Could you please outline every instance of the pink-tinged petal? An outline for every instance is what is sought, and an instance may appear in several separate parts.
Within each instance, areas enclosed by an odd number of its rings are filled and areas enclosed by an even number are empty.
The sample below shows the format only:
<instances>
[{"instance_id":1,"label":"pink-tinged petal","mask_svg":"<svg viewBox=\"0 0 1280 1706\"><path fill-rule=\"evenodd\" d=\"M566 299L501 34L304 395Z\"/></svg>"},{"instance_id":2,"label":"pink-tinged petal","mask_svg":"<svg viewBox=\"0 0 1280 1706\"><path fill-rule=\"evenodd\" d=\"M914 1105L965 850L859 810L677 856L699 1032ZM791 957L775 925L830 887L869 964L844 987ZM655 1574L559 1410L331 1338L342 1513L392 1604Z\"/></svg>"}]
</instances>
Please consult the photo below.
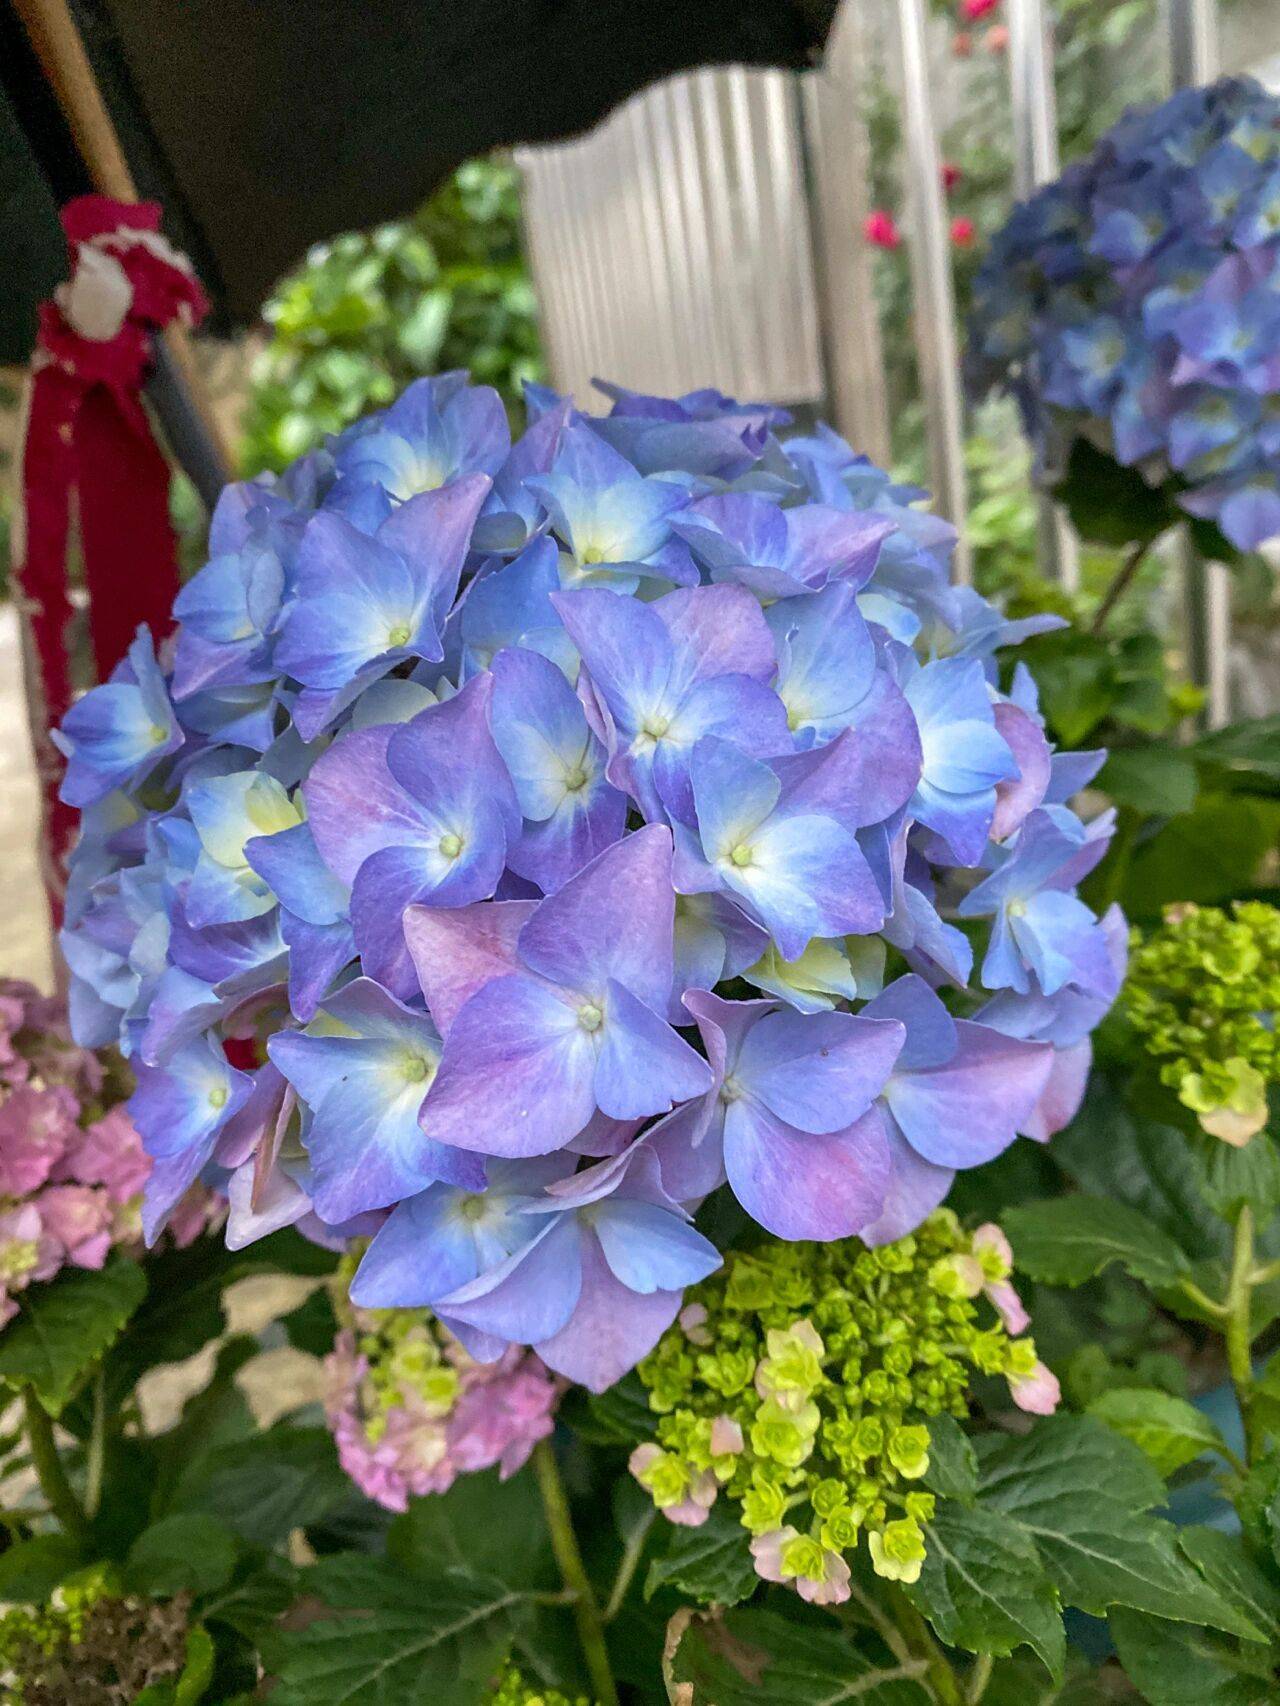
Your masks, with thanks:
<instances>
[{"instance_id":1,"label":"pink-tinged petal","mask_svg":"<svg viewBox=\"0 0 1280 1706\"><path fill-rule=\"evenodd\" d=\"M957 1021L958 1048L952 1059L938 1066L891 1077L884 1094L894 1118L919 1155L938 1166L967 1168L987 1161L1006 1149L1042 1095L1052 1064L1052 1049L1047 1045L1010 1038L972 1021Z\"/></svg>"},{"instance_id":2,"label":"pink-tinged petal","mask_svg":"<svg viewBox=\"0 0 1280 1706\"><path fill-rule=\"evenodd\" d=\"M449 826L496 822L511 840L519 831L521 816L512 781L491 734L488 719L494 678L487 673L474 677L457 694L418 713L408 723L393 728L387 746L387 764L393 777L414 797L437 807Z\"/></svg>"},{"instance_id":3,"label":"pink-tinged petal","mask_svg":"<svg viewBox=\"0 0 1280 1706\"><path fill-rule=\"evenodd\" d=\"M1042 803L1049 785L1051 772L1051 752L1042 727L1032 716L1011 702L1001 701L994 705L994 717L996 730L1008 746L1018 767L1019 775L1016 779L996 783L997 804L991 828L991 838L1001 842L1014 832L1031 812Z\"/></svg>"},{"instance_id":4,"label":"pink-tinged petal","mask_svg":"<svg viewBox=\"0 0 1280 1706\"><path fill-rule=\"evenodd\" d=\"M843 1557L836 1553L827 1550L824 1554L824 1574L822 1579L797 1578L796 1585L800 1598L808 1603L825 1606L842 1604L850 1598L850 1567Z\"/></svg>"},{"instance_id":5,"label":"pink-tinged petal","mask_svg":"<svg viewBox=\"0 0 1280 1706\"><path fill-rule=\"evenodd\" d=\"M856 1235L881 1214L889 1179L889 1156L882 1118L875 1108L842 1131L822 1137L802 1132L778 1119L761 1106L741 1100L730 1105L725 1119L724 1162L729 1184L740 1203L759 1224L780 1238L829 1240Z\"/></svg>"},{"instance_id":6,"label":"pink-tinged petal","mask_svg":"<svg viewBox=\"0 0 1280 1706\"><path fill-rule=\"evenodd\" d=\"M909 800L919 779L922 759L920 744L913 719L908 723L892 712L893 697L885 692L879 694L875 708L886 716L886 728L895 730L893 738L884 743L866 740L861 729L847 729L826 746L776 760L775 768L783 788L778 809L792 816L813 813L829 816L851 829L880 821Z\"/></svg>"},{"instance_id":7,"label":"pink-tinged petal","mask_svg":"<svg viewBox=\"0 0 1280 1706\"><path fill-rule=\"evenodd\" d=\"M284 1227L295 1224L311 1208L310 1199L295 1182L277 1168L273 1169L255 1205L254 1162L246 1160L231 1176L226 1187L230 1206L225 1236L227 1247L232 1250L240 1250Z\"/></svg>"},{"instance_id":8,"label":"pink-tinged petal","mask_svg":"<svg viewBox=\"0 0 1280 1706\"><path fill-rule=\"evenodd\" d=\"M870 1019L836 1011L804 1014L787 1009L762 1018L744 1040L734 1072L735 1081L784 1122L805 1132L824 1133L843 1130L865 1112L882 1088L902 1048L906 1032L899 1021Z\"/></svg>"},{"instance_id":9,"label":"pink-tinged petal","mask_svg":"<svg viewBox=\"0 0 1280 1706\"><path fill-rule=\"evenodd\" d=\"M1046 1142L1069 1124L1079 1110L1087 1087L1092 1060L1092 1043L1087 1038L1067 1048L1055 1049L1051 1068L1042 1093L1033 1110L1019 1126L1021 1134L1041 1143Z\"/></svg>"},{"instance_id":10,"label":"pink-tinged petal","mask_svg":"<svg viewBox=\"0 0 1280 1706\"><path fill-rule=\"evenodd\" d=\"M398 998L407 999L416 993L417 979L404 932L404 914L412 903L432 904L435 900L452 911L491 897L503 872L503 842L482 836L453 861L422 846L388 846L371 855L360 868L352 890L351 911L353 938L367 975L388 986Z\"/></svg>"},{"instance_id":11,"label":"pink-tinged petal","mask_svg":"<svg viewBox=\"0 0 1280 1706\"><path fill-rule=\"evenodd\" d=\"M781 1558L783 1549L791 1542L799 1538L798 1530L787 1526L754 1537L750 1543L756 1574L764 1580L773 1583L781 1583L788 1580L782 1573Z\"/></svg>"},{"instance_id":12,"label":"pink-tinged petal","mask_svg":"<svg viewBox=\"0 0 1280 1706\"><path fill-rule=\"evenodd\" d=\"M565 1214L540 1227L533 1238L492 1269L439 1298L433 1306L442 1318L462 1321L486 1335L515 1344L529 1344L556 1334L572 1316L585 1285L587 1265L585 1245L595 1242L584 1237L574 1216Z\"/></svg>"},{"instance_id":13,"label":"pink-tinged petal","mask_svg":"<svg viewBox=\"0 0 1280 1706\"><path fill-rule=\"evenodd\" d=\"M705 1094L712 1086L712 1069L667 1022L614 979L608 983L601 1044L594 1079L596 1104L608 1117L625 1120L667 1112L674 1104Z\"/></svg>"},{"instance_id":14,"label":"pink-tinged petal","mask_svg":"<svg viewBox=\"0 0 1280 1706\"><path fill-rule=\"evenodd\" d=\"M954 1178L954 1169L935 1166L917 1154L885 1110L877 1107L868 1118L879 1115L882 1119L888 1146L890 1169L883 1208L877 1218L860 1232L863 1241L874 1248L893 1242L911 1232L945 1199Z\"/></svg>"},{"instance_id":15,"label":"pink-tinged petal","mask_svg":"<svg viewBox=\"0 0 1280 1706\"><path fill-rule=\"evenodd\" d=\"M1043 1362L1037 1362L1031 1375L1018 1377L1009 1376L1008 1381L1013 1402L1026 1413L1044 1416L1054 1414L1061 1400L1061 1391L1058 1379Z\"/></svg>"},{"instance_id":16,"label":"pink-tinged petal","mask_svg":"<svg viewBox=\"0 0 1280 1706\"><path fill-rule=\"evenodd\" d=\"M579 1023L577 1012L551 988L523 974L492 981L473 996L453 1019L437 1074L423 1105L421 1124L428 1137L476 1152L512 1157L542 1155L563 1147L586 1125L596 1108L593 1085L597 1057L590 1033Z\"/></svg>"},{"instance_id":17,"label":"pink-tinged petal","mask_svg":"<svg viewBox=\"0 0 1280 1706\"><path fill-rule=\"evenodd\" d=\"M460 908L409 906L402 922L405 938L427 1006L442 1037L446 1037L460 1009L485 985L518 969L517 937L537 906L533 901L487 901Z\"/></svg>"},{"instance_id":18,"label":"pink-tinged petal","mask_svg":"<svg viewBox=\"0 0 1280 1706\"><path fill-rule=\"evenodd\" d=\"M991 1283L984 1288L986 1297L1000 1317L1007 1332L1015 1337L1025 1331L1030 1324L1030 1317L1015 1288L1007 1281Z\"/></svg>"},{"instance_id":19,"label":"pink-tinged petal","mask_svg":"<svg viewBox=\"0 0 1280 1706\"><path fill-rule=\"evenodd\" d=\"M554 895L544 900L519 935L519 954L528 968L566 988L600 996L611 977L656 1012L666 1012L673 976L674 892L672 884L672 838L666 826L649 825L607 848Z\"/></svg>"},{"instance_id":20,"label":"pink-tinged petal","mask_svg":"<svg viewBox=\"0 0 1280 1706\"><path fill-rule=\"evenodd\" d=\"M425 830L417 804L393 778L387 764L387 750L394 729L388 725L344 734L318 758L302 788L311 830L323 861L342 882L351 885L364 859L385 846L419 843Z\"/></svg>"},{"instance_id":21,"label":"pink-tinged petal","mask_svg":"<svg viewBox=\"0 0 1280 1706\"><path fill-rule=\"evenodd\" d=\"M743 588L730 585L678 589L655 601L651 608L655 610L670 634L677 652L696 681L731 674L745 675L768 685L776 669L775 645L758 600Z\"/></svg>"},{"instance_id":22,"label":"pink-tinged petal","mask_svg":"<svg viewBox=\"0 0 1280 1706\"><path fill-rule=\"evenodd\" d=\"M714 1096L683 1104L647 1131L645 1142L658 1160L663 1189L673 1200L687 1204L704 1198L724 1181L722 1121L713 1118L716 1108Z\"/></svg>"},{"instance_id":23,"label":"pink-tinged petal","mask_svg":"<svg viewBox=\"0 0 1280 1706\"><path fill-rule=\"evenodd\" d=\"M597 1393L614 1384L650 1351L675 1317L683 1294L679 1291L655 1291L645 1297L629 1290L612 1275L594 1236L582 1237L582 1285L577 1305L567 1323L552 1336L536 1340L534 1348L549 1368Z\"/></svg>"}]
</instances>

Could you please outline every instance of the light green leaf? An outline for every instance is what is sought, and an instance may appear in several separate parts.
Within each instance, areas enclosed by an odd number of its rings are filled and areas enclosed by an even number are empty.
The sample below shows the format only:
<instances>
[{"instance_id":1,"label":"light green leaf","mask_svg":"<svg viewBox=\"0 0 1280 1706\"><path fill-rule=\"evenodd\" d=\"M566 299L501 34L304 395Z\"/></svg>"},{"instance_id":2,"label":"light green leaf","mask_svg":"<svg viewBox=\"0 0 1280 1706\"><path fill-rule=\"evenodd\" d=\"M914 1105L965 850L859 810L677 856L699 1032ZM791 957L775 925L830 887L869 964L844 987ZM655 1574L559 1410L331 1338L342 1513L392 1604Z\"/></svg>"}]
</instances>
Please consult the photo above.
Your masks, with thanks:
<instances>
[{"instance_id":1,"label":"light green leaf","mask_svg":"<svg viewBox=\"0 0 1280 1706\"><path fill-rule=\"evenodd\" d=\"M1190 1265L1174 1240L1143 1215L1122 1202L1085 1196L1069 1196L1007 1209L1001 1219L1012 1244L1018 1270L1046 1283L1075 1286L1093 1277L1115 1261L1134 1277L1154 1287L1173 1286Z\"/></svg>"},{"instance_id":2,"label":"light green leaf","mask_svg":"<svg viewBox=\"0 0 1280 1706\"><path fill-rule=\"evenodd\" d=\"M1146 1513L1164 1498L1164 1483L1140 1449L1092 1418L1061 1416L1041 1421L1026 1436L982 1436L975 1442L982 1474L981 1503L1021 1525L1034 1540L1047 1573L1066 1603L1100 1616L1112 1605L1124 1605L1176 1620L1205 1624L1256 1640L1260 1631L1244 1612L1228 1603L1178 1552L1174 1526Z\"/></svg>"},{"instance_id":3,"label":"light green leaf","mask_svg":"<svg viewBox=\"0 0 1280 1706\"><path fill-rule=\"evenodd\" d=\"M651 1561L645 1584L646 1600L664 1586L673 1587L700 1603L731 1606L749 1597L760 1584L749 1549L749 1535L721 1505L713 1508L706 1523L694 1529L663 1524L671 1535L665 1550Z\"/></svg>"},{"instance_id":4,"label":"light green leaf","mask_svg":"<svg viewBox=\"0 0 1280 1706\"><path fill-rule=\"evenodd\" d=\"M927 1617L944 1643L973 1652L1007 1656L1024 1643L1037 1653L1056 1682L1063 1678L1065 1637L1057 1592L1045 1573L1035 1545L1023 1528L993 1511L944 1503L926 1529L926 1555L919 1581L907 1590L909 1598Z\"/></svg>"},{"instance_id":5,"label":"light green leaf","mask_svg":"<svg viewBox=\"0 0 1280 1706\"><path fill-rule=\"evenodd\" d=\"M185 1590L196 1594L216 1591L229 1581L236 1565L238 1549L235 1537L227 1526L212 1515L192 1513L166 1516L140 1534L130 1549L126 1565L127 1584L135 1591L151 1596L168 1596Z\"/></svg>"},{"instance_id":6,"label":"light green leaf","mask_svg":"<svg viewBox=\"0 0 1280 1706\"><path fill-rule=\"evenodd\" d=\"M346 1553L326 1558L306 1573L303 1587L336 1612L299 1629L273 1632L262 1642L265 1662L277 1682L271 1694L272 1706L447 1706L478 1706L511 1641L512 1614L520 1607L523 1595L490 1580L460 1572L443 1573L430 1582L364 1554Z\"/></svg>"},{"instance_id":7,"label":"light green leaf","mask_svg":"<svg viewBox=\"0 0 1280 1706\"><path fill-rule=\"evenodd\" d=\"M1236 1651L1220 1637L1190 1625L1176 1623L1129 1609L1116 1609L1108 1619L1124 1669L1151 1706L1275 1706L1275 1680L1241 1671Z\"/></svg>"},{"instance_id":8,"label":"light green leaf","mask_svg":"<svg viewBox=\"0 0 1280 1706\"><path fill-rule=\"evenodd\" d=\"M1103 1393L1089 1405L1089 1413L1141 1448L1164 1478L1209 1451L1225 1454L1225 1440L1210 1419L1188 1402L1154 1388L1116 1388Z\"/></svg>"},{"instance_id":9,"label":"light green leaf","mask_svg":"<svg viewBox=\"0 0 1280 1706\"><path fill-rule=\"evenodd\" d=\"M92 1366L110 1349L146 1294L146 1281L138 1264L121 1256L115 1256L99 1271L67 1269L49 1283L30 1287L23 1295L22 1309L0 1336L0 1381L14 1386L31 1385L48 1413L58 1416Z\"/></svg>"},{"instance_id":10,"label":"light green leaf","mask_svg":"<svg viewBox=\"0 0 1280 1706\"><path fill-rule=\"evenodd\" d=\"M900 1667L891 1660L879 1661L860 1651L846 1631L793 1622L766 1610L739 1609L717 1618L693 1621L681 1640L672 1665L676 1682L692 1685L694 1706L841 1706L856 1700L862 1706L926 1706L930 1696L915 1678L902 1676Z\"/></svg>"}]
</instances>

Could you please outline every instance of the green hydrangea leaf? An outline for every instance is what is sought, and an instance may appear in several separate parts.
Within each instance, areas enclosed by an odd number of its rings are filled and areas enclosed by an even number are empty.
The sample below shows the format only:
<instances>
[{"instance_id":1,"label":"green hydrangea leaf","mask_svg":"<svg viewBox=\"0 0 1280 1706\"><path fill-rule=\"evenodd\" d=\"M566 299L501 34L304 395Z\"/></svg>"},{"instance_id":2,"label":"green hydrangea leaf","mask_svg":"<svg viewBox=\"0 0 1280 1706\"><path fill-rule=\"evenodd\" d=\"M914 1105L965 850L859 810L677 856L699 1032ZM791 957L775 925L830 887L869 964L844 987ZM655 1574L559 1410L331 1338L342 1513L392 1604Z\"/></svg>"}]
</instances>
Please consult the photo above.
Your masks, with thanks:
<instances>
[{"instance_id":1,"label":"green hydrangea leaf","mask_svg":"<svg viewBox=\"0 0 1280 1706\"><path fill-rule=\"evenodd\" d=\"M955 1419L945 1414L929 1419L929 1466L923 1478L923 1484L941 1497L968 1504L972 1502L978 1487L977 1460L971 1443Z\"/></svg>"},{"instance_id":2,"label":"green hydrangea leaf","mask_svg":"<svg viewBox=\"0 0 1280 1706\"><path fill-rule=\"evenodd\" d=\"M1280 1577L1264 1570L1248 1550L1240 1535L1200 1526L1180 1530L1179 1544L1206 1580L1226 1599L1244 1611L1266 1638L1280 1646Z\"/></svg>"},{"instance_id":3,"label":"green hydrangea leaf","mask_svg":"<svg viewBox=\"0 0 1280 1706\"><path fill-rule=\"evenodd\" d=\"M280 1424L253 1438L214 1448L195 1461L176 1487L170 1504L173 1511L209 1513L248 1543L269 1546L282 1542L293 1529L318 1521L350 1495L350 1484L338 1463L332 1437L324 1427L302 1428Z\"/></svg>"},{"instance_id":4,"label":"green hydrangea leaf","mask_svg":"<svg viewBox=\"0 0 1280 1706\"><path fill-rule=\"evenodd\" d=\"M667 1526L671 1536L664 1552L651 1561L645 1584L645 1598L651 1598L661 1587L673 1587L702 1604L733 1605L749 1597L760 1584L749 1549L749 1535L727 1510L714 1506L705 1524L696 1528Z\"/></svg>"},{"instance_id":5,"label":"green hydrangea leaf","mask_svg":"<svg viewBox=\"0 0 1280 1706\"><path fill-rule=\"evenodd\" d=\"M1186 1401L1155 1388L1123 1387L1106 1391L1089 1405L1089 1413L1141 1448L1165 1478L1210 1450L1225 1453L1225 1442L1218 1428L1200 1411Z\"/></svg>"},{"instance_id":6,"label":"green hydrangea leaf","mask_svg":"<svg viewBox=\"0 0 1280 1706\"><path fill-rule=\"evenodd\" d=\"M1110 1627L1124 1669L1144 1697L1155 1706L1274 1706L1277 1684L1265 1674L1242 1673L1238 1651L1220 1637L1205 1630L1128 1609L1117 1609L1110 1615Z\"/></svg>"},{"instance_id":7,"label":"green hydrangea leaf","mask_svg":"<svg viewBox=\"0 0 1280 1706\"><path fill-rule=\"evenodd\" d=\"M341 1553L321 1560L303 1576L304 1589L332 1611L299 1629L274 1631L263 1642L263 1657L276 1682L271 1697L274 1706L419 1706L479 1706L501 1666L511 1640L511 1618L522 1602L522 1594L490 1579L462 1572L443 1572L428 1583L389 1563L359 1553Z\"/></svg>"},{"instance_id":8,"label":"green hydrangea leaf","mask_svg":"<svg viewBox=\"0 0 1280 1706\"><path fill-rule=\"evenodd\" d=\"M601 1394L591 1394L575 1388L562 1408L561 1417L589 1444L630 1446L652 1437L655 1419L645 1386L634 1371Z\"/></svg>"},{"instance_id":9,"label":"green hydrangea leaf","mask_svg":"<svg viewBox=\"0 0 1280 1706\"><path fill-rule=\"evenodd\" d=\"M199 1594L214 1591L226 1585L233 1573L239 1550L235 1536L223 1522L208 1514L192 1513L167 1516L142 1532L132 1544L126 1564L126 1581L131 1590L145 1595L166 1596L183 1591Z\"/></svg>"},{"instance_id":10,"label":"green hydrangea leaf","mask_svg":"<svg viewBox=\"0 0 1280 1706\"><path fill-rule=\"evenodd\" d=\"M971 1652L1007 1656L1022 1644L1033 1648L1056 1682L1063 1678L1065 1637L1057 1592L1046 1575L1037 1548L1025 1530L994 1511L944 1504L926 1527L926 1555L919 1580L905 1591L945 1643Z\"/></svg>"},{"instance_id":11,"label":"green hydrangea leaf","mask_svg":"<svg viewBox=\"0 0 1280 1706\"><path fill-rule=\"evenodd\" d=\"M1013 1246L1017 1269L1045 1283L1076 1286L1095 1276L1113 1263L1120 1263L1132 1276L1156 1288L1173 1286L1190 1268L1186 1257L1173 1239L1156 1224L1123 1202L1098 1197L1068 1196L1006 1209L1001 1220Z\"/></svg>"},{"instance_id":12,"label":"green hydrangea leaf","mask_svg":"<svg viewBox=\"0 0 1280 1706\"><path fill-rule=\"evenodd\" d=\"M872 1659L853 1643L848 1632L821 1624L797 1623L766 1610L738 1609L720 1617L693 1620L684 1633L671 1665L674 1682L691 1686L693 1702L729 1706L837 1706L856 1699L860 1706L928 1706L929 1693L893 1661Z\"/></svg>"},{"instance_id":13,"label":"green hydrangea leaf","mask_svg":"<svg viewBox=\"0 0 1280 1706\"><path fill-rule=\"evenodd\" d=\"M981 1505L1002 1513L1032 1536L1046 1571L1066 1603L1098 1616L1117 1604L1179 1621L1204 1624L1255 1640L1261 1636L1256 1624L1243 1610L1229 1603L1179 1552L1175 1527L1147 1513L1165 1498L1164 1483L1143 1451L1093 1418L1062 1416L1044 1420L1022 1437L986 1435L975 1441L982 1475Z\"/></svg>"},{"instance_id":14,"label":"green hydrangea leaf","mask_svg":"<svg viewBox=\"0 0 1280 1706\"><path fill-rule=\"evenodd\" d=\"M0 1604L39 1604L46 1600L55 1588L85 1562L77 1542L62 1534L45 1534L17 1541L0 1553Z\"/></svg>"},{"instance_id":15,"label":"green hydrangea leaf","mask_svg":"<svg viewBox=\"0 0 1280 1706\"><path fill-rule=\"evenodd\" d=\"M49 1414L58 1416L92 1366L111 1348L146 1294L147 1282L137 1263L117 1254L99 1271L67 1269L49 1283L32 1286L23 1295L21 1310L0 1335L0 1381L16 1387L30 1385Z\"/></svg>"},{"instance_id":16,"label":"green hydrangea leaf","mask_svg":"<svg viewBox=\"0 0 1280 1706\"><path fill-rule=\"evenodd\" d=\"M1234 1222L1242 1205L1251 1206L1264 1225L1280 1205L1280 1147L1267 1131L1262 1131L1240 1148L1206 1137L1206 1202L1225 1220Z\"/></svg>"},{"instance_id":17,"label":"green hydrangea leaf","mask_svg":"<svg viewBox=\"0 0 1280 1706\"><path fill-rule=\"evenodd\" d=\"M441 1569L463 1568L493 1577L516 1589L553 1588L559 1584L542 1505L532 1471L527 1468L504 1483L495 1469L461 1476L446 1493L412 1499L406 1512L394 1519L387 1533L387 1557L407 1572L434 1577Z\"/></svg>"},{"instance_id":18,"label":"green hydrangea leaf","mask_svg":"<svg viewBox=\"0 0 1280 1706\"><path fill-rule=\"evenodd\" d=\"M1073 524L1082 537L1092 543L1120 547L1137 544L1149 545L1182 517L1166 485L1150 487L1136 468L1127 468L1079 436L1071 444L1064 476L1054 489L1054 496L1067 510Z\"/></svg>"},{"instance_id":19,"label":"green hydrangea leaf","mask_svg":"<svg viewBox=\"0 0 1280 1706\"><path fill-rule=\"evenodd\" d=\"M1120 749L1112 753L1098 779L1098 784L1117 805L1126 806L1146 816L1171 816L1192 810L1196 801L1198 786L1196 766L1191 758L1177 749L1147 744L1139 748Z\"/></svg>"}]
</instances>

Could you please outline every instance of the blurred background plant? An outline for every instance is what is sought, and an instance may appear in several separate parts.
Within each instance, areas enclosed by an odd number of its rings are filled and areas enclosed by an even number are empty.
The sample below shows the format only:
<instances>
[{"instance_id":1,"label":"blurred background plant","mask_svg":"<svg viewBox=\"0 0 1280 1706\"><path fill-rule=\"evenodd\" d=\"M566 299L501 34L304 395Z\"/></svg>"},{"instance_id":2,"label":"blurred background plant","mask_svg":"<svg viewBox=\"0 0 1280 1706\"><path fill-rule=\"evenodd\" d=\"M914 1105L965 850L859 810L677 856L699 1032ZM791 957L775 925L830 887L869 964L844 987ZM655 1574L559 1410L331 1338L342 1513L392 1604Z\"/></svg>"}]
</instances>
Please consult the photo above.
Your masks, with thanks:
<instances>
[{"instance_id":1,"label":"blurred background plant","mask_svg":"<svg viewBox=\"0 0 1280 1706\"><path fill-rule=\"evenodd\" d=\"M519 427L523 413L521 385L544 376L533 290L522 252L518 174L507 161L483 158L463 165L412 219L385 224L368 233L350 233L312 250L302 268L284 280L262 310L271 334L253 369L240 452L245 473L279 469L367 411L387 404L407 383L423 374L468 366L476 382L495 386Z\"/></svg>"}]
</instances>

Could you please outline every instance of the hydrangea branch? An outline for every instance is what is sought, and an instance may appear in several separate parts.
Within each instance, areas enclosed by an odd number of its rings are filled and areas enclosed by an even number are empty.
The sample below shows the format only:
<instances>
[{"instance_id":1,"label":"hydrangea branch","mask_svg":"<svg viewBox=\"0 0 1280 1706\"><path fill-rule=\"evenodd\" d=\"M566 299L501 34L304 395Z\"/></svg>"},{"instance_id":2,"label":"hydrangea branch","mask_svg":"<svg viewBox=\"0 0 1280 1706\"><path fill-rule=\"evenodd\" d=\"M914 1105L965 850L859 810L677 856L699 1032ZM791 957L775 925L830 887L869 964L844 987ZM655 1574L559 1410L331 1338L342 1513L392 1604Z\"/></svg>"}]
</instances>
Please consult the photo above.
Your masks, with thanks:
<instances>
[{"instance_id":1,"label":"hydrangea branch","mask_svg":"<svg viewBox=\"0 0 1280 1706\"><path fill-rule=\"evenodd\" d=\"M23 1416L32 1462L38 1482L50 1508L66 1533L74 1539L83 1539L89 1531L85 1512L70 1483L56 1443L52 1421L33 1390L26 1386L22 1393Z\"/></svg>"},{"instance_id":2,"label":"hydrangea branch","mask_svg":"<svg viewBox=\"0 0 1280 1706\"><path fill-rule=\"evenodd\" d=\"M1252 1292L1254 1284L1254 1217L1252 1208L1245 1204L1240 1207L1235 1224L1231 1267L1226 1302L1226 1320L1225 1331L1228 1363L1244 1426L1247 1460L1251 1460L1260 1443L1253 1413L1252 1314Z\"/></svg>"},{"instance_id":3,"label":"hydrangea branch","mask_svg":"<svg viewBox=\"0 0 1280 1706\"><path fill-rule=\"evenodd\" d=\"M573 1594L572 1607L581 1646L598 1706L618 1706L618 1698L599 1608L577 1541L568 1500L551 1443L544 1438L534 1448L532 1462L555 1555L567 1592Z\"/></svg>"}]
</instances>

